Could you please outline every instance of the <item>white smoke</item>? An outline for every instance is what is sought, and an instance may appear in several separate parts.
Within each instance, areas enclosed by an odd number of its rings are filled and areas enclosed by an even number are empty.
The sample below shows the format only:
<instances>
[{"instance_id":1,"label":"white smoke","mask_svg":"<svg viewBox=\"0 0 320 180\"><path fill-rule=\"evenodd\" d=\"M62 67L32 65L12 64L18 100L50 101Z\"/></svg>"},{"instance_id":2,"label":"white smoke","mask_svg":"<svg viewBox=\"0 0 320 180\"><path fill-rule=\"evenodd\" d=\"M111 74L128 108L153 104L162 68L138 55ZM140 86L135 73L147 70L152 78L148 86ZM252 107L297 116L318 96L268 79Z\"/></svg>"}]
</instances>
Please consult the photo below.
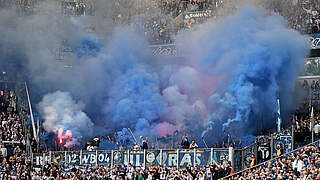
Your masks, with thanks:
<instances>
[{"instance_id":1,"label":"white smoke","mask_svg":"<svg viewBox=\"0 0 320 180\"><path fill-rule=\"evenodd\" d=\"M84 106L81 102L77 102L73 100L69 93L65 92L58 91L53 93L45 95L42 100L39 104L39 110L44 120L43 126L47 132L53 132L57 134L58 138L64 141L66 147L71 147L80 143L77 139L82 138L91 137L93 130L93 124L89 117L83 112Z\"/></svg>"}]
</instances>

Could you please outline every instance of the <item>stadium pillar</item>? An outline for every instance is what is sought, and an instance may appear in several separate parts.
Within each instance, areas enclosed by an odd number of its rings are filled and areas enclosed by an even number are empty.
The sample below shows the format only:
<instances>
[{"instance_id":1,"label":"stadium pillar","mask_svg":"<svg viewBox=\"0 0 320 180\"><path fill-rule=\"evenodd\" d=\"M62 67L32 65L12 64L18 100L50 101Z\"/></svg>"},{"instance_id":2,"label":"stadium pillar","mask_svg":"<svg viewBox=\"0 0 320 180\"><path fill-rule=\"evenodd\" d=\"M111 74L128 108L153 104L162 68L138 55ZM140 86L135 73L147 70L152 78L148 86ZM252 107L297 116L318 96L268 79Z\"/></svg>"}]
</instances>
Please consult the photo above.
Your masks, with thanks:
<instances>
[{"instance_id":1,"label":"stadium pillar","mask_svg":"<svg viewBox=\"0 0 320 180\"><path fill-rule=\"evenodd\" d=\"M143 159L144 157L143 166L145 170L146 168L146 149L144 149L143 152Z\"/></svg>"},{"instance_id":2,"label":"stadium pillar","mask_svg":"<svg viewBox=\"0 0 320 180\"><path fill-rule=\"evenodd\" d=\"M113 167L113 161L114 159L113 158L114 154L114 150L112 150L111 155L111 167Z\"/></svg>"},{"instance_id":3,"label":"stadium pillar","mask_svg":"<svg viewBox=\"0 0 320 180\"><path fill-rule=\"evenodd\" d=\"M212 147L210 153L211 160L212 164L214 162L213 153L213 149Z\"/></svg>"},{"instance_id":4,"label":"stadium pillar","mask_svg":"<svg viewBox=\"0 0 320 180\"><path fill-rule=\"evenodd\" d=\"M242 148L241 151L242 156L241 157L241 161L242 167L241 165L242 169L245 169L244 156L244 148Z\"/></svg>"},{"instance_id":5,"label":"stadium pillar","mask_svg":"<svg viewBox=\"0 0 320 180\"><path fill-rule=\"evenodd\" d=\"M310 120L311 124L310 123L311 127L310 129L311 129L312 143L314 142L314 115L313 108L312 106L311 113L311 122Z\"/></svg>"},{"instance_id":6,"label":"stadium pillar","mask_svg":"<svg viewBox=\"0 0 320 180\"><path fill-rule=\"evenodd\" d=\"M48 156L49 160L48 159L50 165L52 162L51 160L52 154L51 150L50 152L49 150L49 158Z\"/></svg>"},{"instance_id":7,"label":"stadium pillar","mask_svg":"<svg viewBox=\"0 0 320 180\"><path fill-rule=\"evenodd\" d=\"M234 148L233 147L229 147L229 162L231 162L231 166L234 167Z\"/></svg>"},{"instance_id":8,"label":"stadium pillar","mask_svg":"<svg viewBox=\"0 0 320 180\"><path fill-rule=\"evenodd\" d=\"M160 158L159 163L162 168L162 152L163 154L162 149L160 149Z\"/></svg>"},{"instance_id":9,"label":"stadium pillar","mask_svg":"<svg viewBox=\"0 0 320 180\"><path fill-rule=\"evenodd\" d=\"M194 152L193 164L195 167L196 161L196 155L197 149L195 148L192 150L194 151L193 154Z\"/></svg>"},{"instance_id":10,"label":"stadium pillar","mask_svg":"<svg viewBox=\"0 0 320 180\"><path fill-rule=\"evenodd\" d=\"M291 149L294 150L294 141L295 135L294 137L295 129L295 123L296 123L295 119L295 115L293 115L292 125L291 130L291 134L292 142Z\"/></svg>"},{"instance_id":11,"label":"stadium pillar","mask_svg":"<svg viewBox=\"0 0 320 180\"><path fill-rule=\"evenodd\" d=\"M176 150L177 154L177 163L176 161L177 165L176 164L177 168L178 170L179 168L179 149Z\"/></svg>"},{"instance_id":12,"label":"stadium pillar","mask_svg":"<svg viewBox=\"0 0 320 180\"><path fill-rule=\"evenodd\" d=\"M96 165L98 165L98 151L96 149L96 154L95 152L96 158Z\"/></svg>"},{"instance_id":13,"label":"stadium pillar","mask_svg":"<svg viewBox=\"0 0 320 180\"><path fill-rule=\"evenodd\" d=\"M40 161L42 165L41 168L41 170L42 172L45 164L45 153L42 153L42 162Z\"/></svg>"},{"instance_id":14,"label":"stadium pillar","mask_svg":"<svg viewBox=\"0 0 320 180\"><path fill-rule=\"evenodd\" d=\"M130 150L127 150L127 158L128 156L127 161L128 162L127 165L129 165L130 161Z\"/></svg>"},{"instance_id":15,"label":"stadium pillar","mask_svg":"<svg viewBox=\"0 0 320 180\"><path fill-rule=\"evenodd\" d=\"M67 163L68 162L67 159L68 158L67 155L67 151L65 151L64 154L64 162Z\"/></svg>"},{"instance_id":16,"label":"stadium pillar","mask_svg":"<svg viewBox=\"0 0 320 180\"><path fill-rule=\"evenodd\" d=\"M271 149L270 147L271 151L271 159L275 158L274 157L273 150L273 134L271 134L271 140L270 145Z\"/></svg>"},{"instance_id":17,"label":"stadium pillar","mask_svg":"<svg viewBox=\"0 0 320 180\"><path fill-rule=\"evenodd\" d=\"M80 150L80 158L79 156L80 160L80 164L79 162L80 166L82 163L82 150Z\"/></svg>"}]
</instances>

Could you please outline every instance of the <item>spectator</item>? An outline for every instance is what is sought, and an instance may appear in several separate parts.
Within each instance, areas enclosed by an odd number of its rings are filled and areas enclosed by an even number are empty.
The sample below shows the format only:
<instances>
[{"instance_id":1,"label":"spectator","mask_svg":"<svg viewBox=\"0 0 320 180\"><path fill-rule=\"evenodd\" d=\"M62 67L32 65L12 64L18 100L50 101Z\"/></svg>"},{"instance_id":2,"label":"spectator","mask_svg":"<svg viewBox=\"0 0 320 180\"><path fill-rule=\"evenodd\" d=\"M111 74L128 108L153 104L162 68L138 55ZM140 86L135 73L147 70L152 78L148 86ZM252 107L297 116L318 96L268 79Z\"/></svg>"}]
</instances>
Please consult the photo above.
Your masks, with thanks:
<instances>
[{"instance_id":1,"label":"spectator","mask_svg":"<svg viewBox=\"0 0 320 180\"><path fill-rule=\"evenodd\" d=\"M185 136L183 141L181 143L181 147L184 149L189 149L190 145L189 140L188 142L188 137Z\"/></svg>"},{"instance_id":2,"label":"spectator","mask_svg":"<svg viewBox=\"0 0 320 180\"><path fill-rule=\"evenodd\" d=\"M92 145L94 148L95 149L99 148L100 144L100 140L99 136L95 136L95 138L93 138L92 143Z\"/></svg>"},{"instance_id":3,"label":"spectator","mask_svg":"<svg viewBox=\"0 0 320 180\"><path fill-rule=\"evenodd\" d=\"M91 143L89 143L86 148L87 151L94 151L94 145L93 147Z\"/></svg>"},{"instance_id":4,"label":"spectator","mask_svg":"<svg viewBox=\"0 0 320 180\"><path fill-rule=\"evenodd\" d=\"M140 149L140 145L139 147L137 140L136 142L135 140L133 148L135 150L139 150Z\"/></svg>"},{"instance_id":5,"label":"spectator","mask_svg":"<svg viewBox=\"0 0 320 180\"><path fill-rule=\"evenodd\" d=\"M316 139L319 139L320 138L319 134L320 136L319 132L320 134L320 120L316 120L318 121L315 121L314 131Z\"/></svg>"},{"instance_id":6,"label":"spectator","mask_svg":"<svg viewBox=\"0 0 320 180\"><path fill-rule=\"evenodd\" d=\"M276 148L276 151L277 157L281 156L283 152L283 150L280 144L278 144Z\"/></svg>"},{"instance_id":7,"label":"spectator","mask_svg":"<svg viewBox=\"0 0 320 180\"><path fill-rule=\"evenodd\" d=\"M6 157L7 155L7 150L3 144L1 142L0 146L0 150L3 157Z\"/></svg>"},{"instance_id":8,"label":"spectator","mask_svg":"<svg viewBox=\"0 0 320 180\"><path fill-rule=\"evenodd\" d=\"M213 164L201 168L196 166L192 168L189 164L186 168L174 169L170 169L165 166L162 167L158 166L150 166L146 168L138 167L134 168L129 162L128 166L123 165L119 166L115 166L111 167L110 165L104 166L103 165L99 166L74 166L70 169L67 165L63 166L55 166L51 165L39 171L32 169L32 175L33 179L39 178L40 179L49 174L51 178L56 179L100 179L152 179L204 179L208 179L207 172L211 172L210 168L215 175L213 179L221 178L229 174L232 170L229 165L223 165Z\"/></svg>"},{"instance_id":9,"label":"spectator","mask_svg":"<svg viewBox=\"0 0 320 180\"><path fill-rule=\"evenodd\" d=\"M195 142L195 140L192 140L191 144L190 145L190 149L194 149L199 147L198 146Z\"/></svg>"},{"instance_id":10,"label":"spectator","mask_svg":"<svg viewBox=\"0 0 320 180\"><path fill-rule=\"evenodd\" d=\"M256 165L256 159L254 155L252 153L250 161L250 167L252 167Z\"/></svg>"},{"instance_id":11,"label":"spectator","mask_svg":"<svg viewBox=\"0 0 320 180\"><path fill-rule=\"evenodd\" d=\"M140 136L140 138L142 142L141 149L143 150L147 150L148 149L147 138L146 136L144 140L143 136Z\"/></svg>"},{"instance_id":12,"label":"spectator","mask_svg":"<svg viewBox=\"0 0 320 180\"><path fill-rule=\"evenodd\" d=\"M293 162L292 166L295 173L299 178L301 172L302 171L304 166L303 161L302 161L300 156L298 154L297 156Z\"/></svg>"},{"instance_id":13,"label":"spectator","mask_svg":"<svg viewBox=\"0 0 320 180\"><path fill-rule=\"evenodd\" d=\"M26 156L26 137L30 138L30 135L25 132L23 124L26 124L26 119L21 117L26 115L24 111L18 111L17 104L17 98L14 91L2 90L0 94L0 131L0 160L0 179L15 179L19 178L26 179L28 178L31 179L29 175L30 175L31 165L29 161L29 157ZM18 104L22 107L24 105ZM26 133L26 136L24 134Z\"/></svg>"},{"instance_id":14,"label":"spectator","mask_svg":"<svg viewBox=\"0 0 320 180\"><path fill-rule=\"evenodd\" d=\"M311 145L298 149L297 151L285 156L281 156L275 160L270 161L259 165L249 169L241 173L236 174L230 177L226 179L257 179L260 177L263 179L320 179L320 168L319 170L320 164L319 162L320 158L320 150L319 146Z\"/></svg>"}]
</instances>

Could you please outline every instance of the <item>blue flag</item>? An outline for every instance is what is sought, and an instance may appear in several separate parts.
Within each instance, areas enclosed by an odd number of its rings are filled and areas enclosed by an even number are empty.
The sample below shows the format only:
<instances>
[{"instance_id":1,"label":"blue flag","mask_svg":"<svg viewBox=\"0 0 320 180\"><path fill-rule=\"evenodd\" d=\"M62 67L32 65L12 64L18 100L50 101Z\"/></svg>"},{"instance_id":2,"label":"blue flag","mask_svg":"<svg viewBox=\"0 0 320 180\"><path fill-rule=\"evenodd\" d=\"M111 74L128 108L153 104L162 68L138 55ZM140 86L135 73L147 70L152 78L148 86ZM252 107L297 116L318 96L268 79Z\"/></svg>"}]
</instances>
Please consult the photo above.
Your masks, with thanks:
<instances>
[{"instance_id":1,"label":"blue flag","mask_svg":"<svg viewBox=\"0 0 320 180\"><path fill-rule=\"evenodd\" d=\"M282 124L280 109L280 101L278 97L277 101L278 105L277 118L277 132L279 133L281 130L281 122Z\"/></svg>"}]
</instances>

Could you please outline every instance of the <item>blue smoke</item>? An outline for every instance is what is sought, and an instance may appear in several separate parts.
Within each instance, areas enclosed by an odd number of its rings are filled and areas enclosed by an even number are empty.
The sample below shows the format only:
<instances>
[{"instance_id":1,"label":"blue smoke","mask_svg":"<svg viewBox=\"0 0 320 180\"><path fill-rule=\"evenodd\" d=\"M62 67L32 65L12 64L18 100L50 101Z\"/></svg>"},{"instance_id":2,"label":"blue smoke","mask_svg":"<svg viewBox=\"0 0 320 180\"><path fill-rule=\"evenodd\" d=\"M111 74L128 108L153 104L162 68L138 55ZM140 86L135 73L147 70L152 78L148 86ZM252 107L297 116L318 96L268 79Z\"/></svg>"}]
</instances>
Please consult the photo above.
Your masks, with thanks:
<instances>
[{"instance_id":1,"label":"blue smoke","mask_svg":"<svg viewBox=\"0 0 320 180\"><path fill-rule=\"evenodd\" d=\"M134 68L129 70L124 74L118 77L115 81L116 82L109 92L109 98L105 110L106 114L112 117L112 121L120 127L131 127L137 132L144 135L149 134L151 129L150 125L156 122L160 117L164 107L164 103L160 94L159 81L156 74L152 74L145 71L142 66L135 66Z\"/></svg>"},{"instance_id":2,"label":"blue smoke","mask_svg":"<svg viewBox=\"0 0 320 180\"><path fill-rule=\"evenodd\" d=\"M102 42L97 39L97 38L92 37L88 37L84 39L83 39L78 46L74 48L78 59L79 58L97 57L98 54L103 46Z\"/></svg>"},{"instance_id":3,"label":"blue smoke","mask_svg":"<svg viewBox=\"0 0 320 180\"><path fill-rule=\"evenodd\" d=\"M209 75L223 79L223 83L218 86L218 90L213 94L209 100L209 104L211 107L211 114L208 118L206 128L201 135L204 136L208 133L218 135L219 129L222 129L219 134L230 134L234 137L260 132L262 124L266 128L274 127L275 119L274 114L277 110L277 104L276 99L280 96L281 103L286 105L285 112L292 107L291 100L296 77L303 66L305 56L308 48L305 39L298 32L288 29L286 23L282 17L275 15L266 16L266 12L261 8L247 6L239 8L236 14L222 19L221 21L208 23L198 30L189 34L189 37L182 47L191 58L191 62ZM180 41L184 41L180 37ZM201 47L197 47L200 43Z\"/></svg>"},{"instance_id":4,"label":"blue smoke","mask_svg":"<svg viewBox=\"0 0 320 180\"><path fill-rule=\"evenodd\" d=\"M210 143L219 141L229 134L233 138L259 133L263 129L269 129L276 126L274 114L277 110L277 97L281 99L283 114L290 111L293 88L295 80L307 52L307 42L298 32L288 29L283 18L276 15L267 16L263 9L252 7L242 7L234 15L224 18L220 21L214 21L203 25L197 30L180 34L177 39L182 53L188 61L185 63L165 66L151 62L157 59L151 56L150 50L143 39L131 30L125 29L118 29L107 45L102 46L99 41L85 37L77 51L77 57L82 60L79 66L88 76L84 81L86 87L93 87L86 92L89 101L85 100L88 113L92 118L96 126L105 130L109 133L117 131L119 142L125 144L134 140L125 128L131 128L136 136L159 136L161 132L171 132L181 128L187 133L192 133L200 142L200 134ZM176 87L176 94L181 94L184 98L184 106L173 106L181 104L181 99L171 96L164 96L161 92L170 87ZM216 90L209 95L204 95L203 87L216 86ZM215 78L222 79L216 84L211 84L205 79ZM173 71L169 74L163 74L167 68ZM92 113L95 109L101 114ZM180 73L174 73L178 68Z\"/></svg>"},{"instance_id":5,"label":"blue smoke","mask_svg":"<svg viewBox=\"0 0 320 180\"><path fill-rule=\"evenodd\" d=\"M69 93L70 99L78 100L84 103L83 107L75 109L79 114L87 114L78 120L94 123L91 130L79 128L75 130L74 135L90 138L91 132L103 135L117 133L123 143L132 138L125 128L131 128L136 136L159 136L159 131L166 133L178 130L187 134L191 133L196 137L202 134L210 144L222 139L226 134L239 137L259 132L262 128L269 129L275 125L275 119L273 115L277 110L276 100L279 96L284 116L289 110L292 105L291 98L295 80L307 51L307 41L298 32L288 29L286 23L283 18L277 15L268 15L263 9L252 7L242 7L233 15L203 24L193 31L179 34L177 40L179 50L187 62L167 62L162 58L153 57L150 49L144 39L132 30L125 28L116 28L106 44L98 39L86 34L77 26L67 23L67 28L61 27L62 33L57 33L51 28L43 33L53 35L47 37L39 35L37 29L33 32L21 26L22 21L14 21L17 28L4 29L9 25L0 20L1 26L0 32L4 39L0 41L0 64L10 68L10 72L22 72L29 79L36 89L32 95L37 98L58 90ZM56 48L54 44L67 39L74 51L74 56L66 56L62 62L57 63L56 58L51 51ZM66 129L77 127L77 121L72 120L67 125L62 122L49 124L47 129L56 130L58 124ZM55 108L61 112L62 117L68 114L59 106ZM64 63L70 63L72 68L63 69ZM62 97L60 101L65 103L69 98ZM46 106L52 106L53 100L48 102ZM70 109L74 109L73 104L78 103L70 103ZM13 18L9 16L6 20L10 22ZM35 24L41 27L48 27L41 24ZM212 79L221 79L213 83ZM44 22L51 22L44 18ZM197 142L201 141L200 136Z\"/></svg>"}]
</instances>

